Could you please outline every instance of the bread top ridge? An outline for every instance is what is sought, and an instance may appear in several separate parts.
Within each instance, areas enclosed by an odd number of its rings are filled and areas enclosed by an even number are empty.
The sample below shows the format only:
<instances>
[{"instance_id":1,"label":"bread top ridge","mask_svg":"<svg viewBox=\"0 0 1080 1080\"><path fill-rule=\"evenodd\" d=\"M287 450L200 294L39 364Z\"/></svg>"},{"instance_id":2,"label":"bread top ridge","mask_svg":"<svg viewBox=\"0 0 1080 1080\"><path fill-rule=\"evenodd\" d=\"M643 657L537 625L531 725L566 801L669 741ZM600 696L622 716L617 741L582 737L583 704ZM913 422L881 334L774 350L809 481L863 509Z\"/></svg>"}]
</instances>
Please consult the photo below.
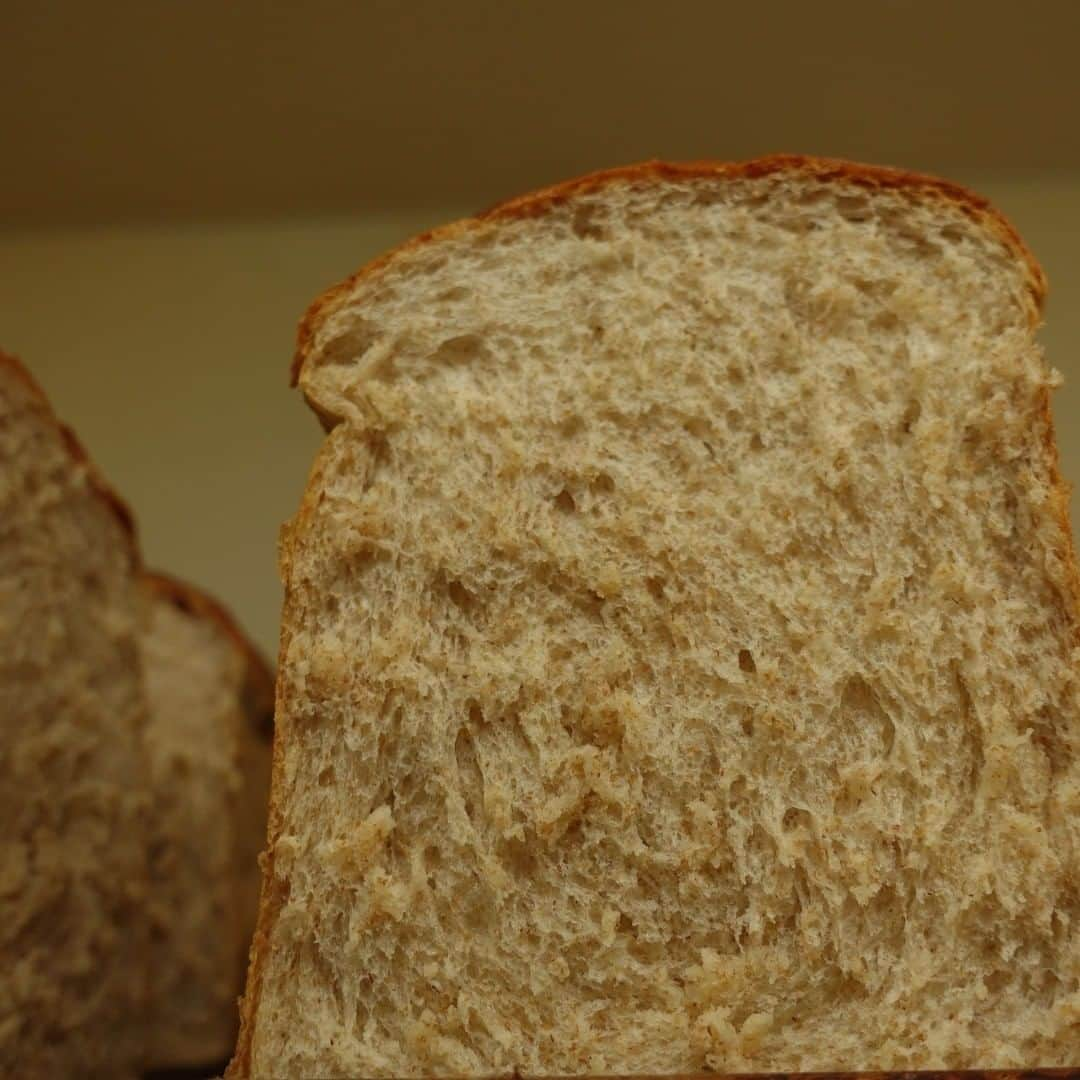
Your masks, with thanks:
<instances>
[{"instance_id":1,"label":"bread top ridge","mask_svg":"<svg viewBox=\"0 0 1080 1080\"><path fill-rule=\"evenodd\" d=\"M258 648L245 633L232 613L213 597L195 586L158 570L145 570L143 578L152 592L167 600L182 612L216 623L244 657L246 671L243 704L257 731L268 738L272 735L275 678L271 666Z\"/></svg>"},{"instance_id":2,"label":"bread top ridge","mask_svg":"<svg viewBox=\"0 0 1080 1080\"><path fill-rule=\"evenodd\" d=\"M401 257L429 245L458 236L485 223L542 215L570 199L598 192L615 184L654 184L718 180L749 180L786 175L874 190L898 190L924 200L950 204L987 227L1025 268L1031 303L1030 317L1033 326L1040 322L1048 290L1046 274L1009 219L982 196L958 184L927 174L836 159L796 154L774 154L739 162L712 161L671 162L658 159L594 172L502 201L479 214L424 232L374 258L343 281L325 291L309 307L298 327L297 343L291 368L291 385L297 385L306 360L316 349L319 332L325 322L357 288Z\"/></svg>"},{"instance_id":3,"label":"bread top ridge","mask_svg":"<svg viewBox=\"0 0 1080 1080\"><path fill-rule=\"evenodd\" d=\"M133 566L139 568L142 564L134 515L128 505L106 481L74 431L57 417L50 400L38 382L18 356L0 349L0 364L8 368L31 392L39 401L43 410L54 422L74 462L85 469L91 487L108 507L121 525L128 542Z\"/></svg>"}]
</instances>

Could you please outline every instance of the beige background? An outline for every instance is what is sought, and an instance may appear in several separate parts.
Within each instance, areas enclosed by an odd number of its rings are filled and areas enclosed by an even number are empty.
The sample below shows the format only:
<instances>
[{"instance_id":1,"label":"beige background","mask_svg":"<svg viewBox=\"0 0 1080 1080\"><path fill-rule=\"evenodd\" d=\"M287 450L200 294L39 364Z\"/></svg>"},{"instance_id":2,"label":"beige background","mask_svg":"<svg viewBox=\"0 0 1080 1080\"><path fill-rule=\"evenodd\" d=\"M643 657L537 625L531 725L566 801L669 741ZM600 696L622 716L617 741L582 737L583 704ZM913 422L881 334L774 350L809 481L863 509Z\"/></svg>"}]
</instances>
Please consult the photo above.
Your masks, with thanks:
<instances>
[{"instance_id":1,"label":"beige background","mask_svg":"<svg viewBox=\"0 0 1080 1080\"><path fill-rule=\"evenodd\" d=\"M147 562L208 587L234 608L268 652L275 650L280 593L275 570L277 529L296 508L320 429L286 379L295 326L308 301L372 255L417 230L512 194L587 170L651 157L735 159L780 149L838 155L942 173L987 193L1013 218L1051 276L1051 298L1044 338L1050 360L1069 380L1054 402L1067 475L1080 473L1080 256L1080 149L1076 42L1080 36L1080 2L1044 0L1030 7L991 0L739 4L700 0L522 0L409 0L312 0L304 5L242 0L149 4L128 0L16 0L4 8L0 104L0 346L21 354L137 515Z\"/></svg>"}]
</instances>

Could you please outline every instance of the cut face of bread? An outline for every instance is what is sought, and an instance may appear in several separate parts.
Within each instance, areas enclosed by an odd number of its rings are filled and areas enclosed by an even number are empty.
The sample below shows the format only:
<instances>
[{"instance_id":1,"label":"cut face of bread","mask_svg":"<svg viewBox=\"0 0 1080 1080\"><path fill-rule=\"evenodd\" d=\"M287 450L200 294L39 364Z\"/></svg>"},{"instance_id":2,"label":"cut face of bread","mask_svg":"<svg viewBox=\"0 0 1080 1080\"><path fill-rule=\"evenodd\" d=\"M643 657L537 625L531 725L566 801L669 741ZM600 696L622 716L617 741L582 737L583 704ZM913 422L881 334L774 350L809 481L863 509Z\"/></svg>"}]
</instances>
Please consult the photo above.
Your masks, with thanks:
<instances>
[{"instance_id":1,"label":"cut face of bread","mask_svg":"<svg viewBox=\"0 0 1080 1080\"><path fill-rule=\"evenodd\" d=\"M146 741L153 798L150 868L152 906L150 1003L147 1025L147 1059L154 1068L199 1066L224 1061L234 1047L238 1018L237 1009L257 907L259 874L257 856L264 844L269 783L273 677L226 613L195 589L159 575L145 577L148 616L140 639L148 701Z\"/></svg>"},{"instance_id":2,"label":"cut face of bread","mask_svg":"<svg viewBox=\"0 0 1080 1080\"><path fill-rule=\"evenodd\" d=\"M53 416L43 395L16 361L0 355L0 818L4 832L0 856L0 1072L6 1076L122 1075L139 1059L145 980L146 799L141 738L144 714L137 640L139 601L134 543L123 507L97 483L79 447Z\"/></svg>"},{"instance_id":3,"label":"cut face of bread","mask_svg":"<svg viewBox=\"0 0 1080 1080\"><path fill-rule=\"evenodd\" d=\"M479 1075L518 1069L533 1074L1066 1065L1080 1060L1078 817L1077 579L1047 400L1053 380L1034 338L1044 282L1012 230L977 198L935 181L835 163L775 158L745 166L646 167L587 178L424 237L378 261L317 304L302 327L298 382L330 429L283 545L284 613L268 872L233 1075Z\"/></svg>"}]
</instances>

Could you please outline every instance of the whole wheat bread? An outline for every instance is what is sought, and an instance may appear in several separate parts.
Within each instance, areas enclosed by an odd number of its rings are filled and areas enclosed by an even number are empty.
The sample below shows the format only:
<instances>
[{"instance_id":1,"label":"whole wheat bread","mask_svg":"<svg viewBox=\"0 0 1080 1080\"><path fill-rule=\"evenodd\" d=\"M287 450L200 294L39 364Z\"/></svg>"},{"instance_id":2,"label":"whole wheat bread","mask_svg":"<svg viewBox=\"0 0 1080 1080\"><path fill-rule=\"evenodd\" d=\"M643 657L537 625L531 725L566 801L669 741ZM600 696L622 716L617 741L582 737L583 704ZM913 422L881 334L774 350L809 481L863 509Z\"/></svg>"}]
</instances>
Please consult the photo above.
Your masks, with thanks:
<instances>
[{"instance_id":1,"label":"whole wheat bread","mask_svg":"<svg viewBox=\"0 0 1080 1080\"><path fill-rule=\"evenodd\" d=\"M426 235L381 258L315 304L302 324L294 375L328 430L299 513L283 534L284 612L268 860L233 1076L548 1074L1045 1065L1080 1062L1077 701L1078 583L1048 404L1054 380L1034 339L1045 292L1042 273L1008 224L978 197L932 178L815 159L773 158L741 165L644 166L589 176Z\"/></svg>"},{"instance_id":2,"label":"whole wheat bread","mask_svg":"<svg viewBox=\"0 0 1080 1080\"><path fill-rule=\"evenodd\" d=\"M72 434L58 423L40 389L17 361L0 353L0 823L0 1075L18 1077L130 1074L142 1057L141 1018L145 997L145 899L147 879L145 763L142 739L145 711L138 647L139 616L138 561L128 512L97 478Z\"/></svg>"},{"instance_id":3,"label":"whole wheat bread","mask_svg":"<svg viewBox=\"0 0 1080 1080\"><path fill-rule=\"evenodd\" d=\"M273 678L264 661L222 607L196 588L160 574L145 575L148 614L140 638L149 709L146 738L153 803L150 861L151 930L147 1060L155 1069L205 1066L226 1061L235 1043L238 1020L236 1000L241 992L258 901L259 873L257 858L265 843L273 704Z\"/></svg>"},{"instance_id":4,"label":"whole wheat bread","mask_svg":"<svg viewBox=\"0 0 1080 1080\"><path fill-rule=\"evenodd\" d=\"M95 473L73 434L56 420L44 395L19 362L0 353L0 817L7 832L0 846L0 1072L5 1076L133 1076L138 1069L220 1064L232 1050L237 1024L235 1001L242 984L258 895L257 857L265 837L273 683L268 669L225 611L196 589L141 569L130 513Z\"/></svg>"}]
</instances>

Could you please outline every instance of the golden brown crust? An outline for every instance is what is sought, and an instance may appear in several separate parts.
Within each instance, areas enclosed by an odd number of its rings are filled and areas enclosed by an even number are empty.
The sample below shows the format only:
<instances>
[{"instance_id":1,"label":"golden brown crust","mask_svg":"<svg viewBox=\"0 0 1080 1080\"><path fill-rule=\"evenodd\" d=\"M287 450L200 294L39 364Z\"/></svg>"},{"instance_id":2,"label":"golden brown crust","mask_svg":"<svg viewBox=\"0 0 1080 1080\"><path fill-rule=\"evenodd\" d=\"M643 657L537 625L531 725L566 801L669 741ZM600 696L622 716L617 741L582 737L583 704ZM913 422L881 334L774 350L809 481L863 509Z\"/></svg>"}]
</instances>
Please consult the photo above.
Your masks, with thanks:
<instances>
[{"instance_id":1,"label":"golden brown crust","mask_svg":"<svg viewBox=\"0 0 1080 1080\"><path fill-rule=\"evenodd\" d=\"M191 585L159 571L145 571L142 577L150 589L182 611L217 623L244 656L246 664L244 699L245 710L259 733L269 739L273 732L274 674L263 655L244 633L231 613L214 598Z\"/></svg>"},{"instance_id":2,"label":"golden brown crust","mask_svg":"<svg viewBox=\"0 0 1080 1080\"><path fill-rule=\"evenodd\" d=\"M5 367L24 383L40 403L42 409L54 424L74 463L85 469L90 487L103 501L118 521L127 540L133 565L137 567L141 564L136 527L132 512L125 502L106 482L73 430L58 419L47 396L39 384L19 358L0 350L0 366Z\"/></svg>"},{"instance_id":3,"label":"golden brown crust","mask_svg":"<svg viewBox=\"0 0 1080 1080\"><path fill-rule=\"evenodd\" d=\"M537 217L577 196L594 192L617 183L648 183L722 179L749 180L784 173L878 190L904 190L923 198L950 203L991 230L1026 268L1034 324L1042 314L1047 288L1045 274L1008 219L982 197L948 180L892 168L866 165L840 160L788 154L779 154L736 163L709 161L674 163L657 160L596 172L502 202L478 215L423 233L374 259L343 282L327 291L311 305L299 325L297 344L291 369L291 385L296 385L302 367L311 351L316 328L331 310L363 280L381 270L400 255L433 242L455 237L486 222Z\"/></svg>"}]
</instances>

